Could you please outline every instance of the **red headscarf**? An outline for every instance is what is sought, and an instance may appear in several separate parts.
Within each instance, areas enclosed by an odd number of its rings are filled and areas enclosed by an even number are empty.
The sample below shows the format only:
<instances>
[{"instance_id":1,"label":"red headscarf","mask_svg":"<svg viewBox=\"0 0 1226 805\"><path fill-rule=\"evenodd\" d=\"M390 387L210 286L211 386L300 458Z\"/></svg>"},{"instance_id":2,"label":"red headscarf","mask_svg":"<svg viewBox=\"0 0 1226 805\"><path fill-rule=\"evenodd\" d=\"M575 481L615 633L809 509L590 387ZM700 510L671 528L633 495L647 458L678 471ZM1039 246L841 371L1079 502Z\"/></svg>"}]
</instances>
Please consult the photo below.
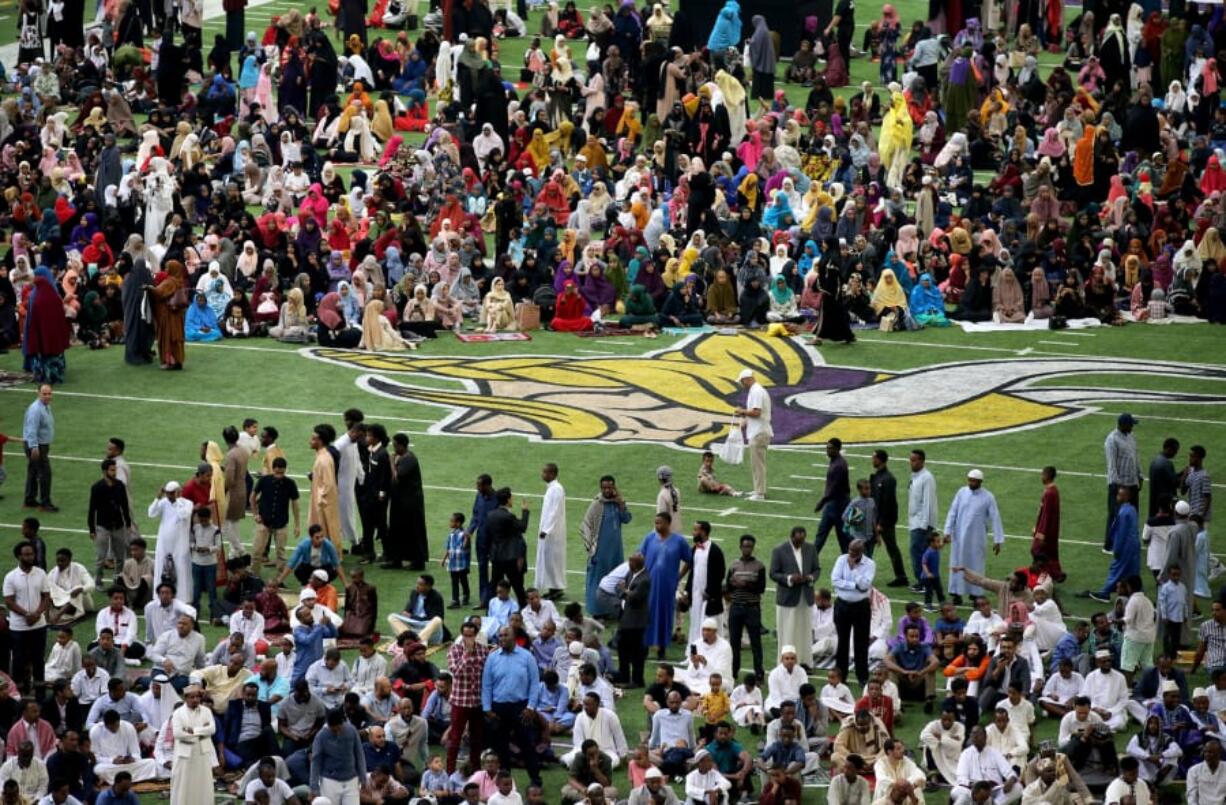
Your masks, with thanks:
<instances>
[{"instance_id":1,"label":"red headscarf","mask_svg":"<svg viewBox=\"0 0 1226 805\"><path fill-rule=\"evenodd\" d=\"M38 355L51 356L63 354L69 347L69 327L64 311L63 303L52 281L49 270L41 268L36 270L26 318L25 337L23 352L26 356Z\"/></svg>"}]
</instances>

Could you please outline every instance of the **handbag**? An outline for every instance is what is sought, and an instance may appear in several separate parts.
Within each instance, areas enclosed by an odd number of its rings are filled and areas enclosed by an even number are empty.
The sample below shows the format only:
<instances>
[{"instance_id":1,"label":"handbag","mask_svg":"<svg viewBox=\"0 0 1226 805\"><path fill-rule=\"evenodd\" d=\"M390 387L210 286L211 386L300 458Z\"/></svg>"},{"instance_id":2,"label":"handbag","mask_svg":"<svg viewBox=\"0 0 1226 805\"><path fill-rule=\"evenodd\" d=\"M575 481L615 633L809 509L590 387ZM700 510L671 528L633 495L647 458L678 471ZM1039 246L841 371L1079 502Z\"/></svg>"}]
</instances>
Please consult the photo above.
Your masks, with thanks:
<instances>
[{"instance_id":1,"label":"handbag","mask_svg":"<svg viewBox=\"0 0 1226 805\"><path fill-rule=\"evenodd\" d=\"M891 312L881 317L879 324L879 331L884 332L891 332L895 329L897 318L895 313Z\"/></svg>"},{"instance_id":2,"label":"handbag","mask_svg":"<svg viewBox=\"0 0 1226 805\"><path fill-rule=\"evenodd\" d=\"M517 326L520 331L539 330L541 321L540 308L537 304L525 301L520 303L516 310Z\"/></svg>"},{"instance_id":3,"label":"handbag","mask_svg":"<svg viewBox=\"0 0 1226 805\"><path fill-rule=\"evenodd\" d=\"M173 312L178 312L186 309L189 304L189 300L186 289L182 286L178 288L167 302L167 308Z\"/></svg>"},{"instance_id":4,"label":"handbag","mask_svg":"<svg viewBox=\"0 0 1226 805\"><path fill-rule=\"evenodd\" d=\"M743 462L745 443L744 436L738 421L734 420L725 440L720 446L717 454L723 462L732 465L738 465Z\"/></svg>"},{"instance_id":5,"label":"handbag","mask_svg":"<svg viewBox=\"0 0 1226 805\"><path fill-rule=\"evenodd\" d=\"M168 554L163 560L159 584L168 584L176 587L178 579L176 566L172 556Z\"/></svg>"}]
</instances>

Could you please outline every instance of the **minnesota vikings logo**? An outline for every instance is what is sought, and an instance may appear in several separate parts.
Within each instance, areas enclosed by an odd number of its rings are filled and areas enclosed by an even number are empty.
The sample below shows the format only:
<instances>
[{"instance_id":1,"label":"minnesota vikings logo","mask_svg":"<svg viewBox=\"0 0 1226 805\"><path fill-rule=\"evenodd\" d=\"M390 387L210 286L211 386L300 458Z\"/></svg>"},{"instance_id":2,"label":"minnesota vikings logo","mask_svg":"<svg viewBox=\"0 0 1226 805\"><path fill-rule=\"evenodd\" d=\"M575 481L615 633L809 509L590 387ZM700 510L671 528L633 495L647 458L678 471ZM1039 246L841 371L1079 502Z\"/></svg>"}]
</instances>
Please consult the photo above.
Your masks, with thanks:
<instances>
[{"instance_id":1,"label":"minnesota vikings logo","mask_svg":"<svg viewBox=\"0 0 1226 805\"><path fill-rule=\"evenodd\" d=\"M1114 359L1017 358L939 365L898 373L828 366L816 351L790 339L706 333L644 356L579 358L530 355L502 357L438 357L371 353L322 348L303 349L306 356L369 372L356 379L359 386L384 397L438 406L450 412L430 429L432 433L475 436L519 434L535 440L666 444L701 449L723 439L744 391L735 378L748 367L771 394L775 445L814 445L836 435L848 444L882 444L958 438L1035 427L1091 412L1094 403L1106 401L1226 403L1226 394L1092 387L1076 383L1087 374L1156 376L1218 382L1226 380L1226 369ZM413 377L455 381L452 389L414 383Z\"/></svg>"}]
</instances>

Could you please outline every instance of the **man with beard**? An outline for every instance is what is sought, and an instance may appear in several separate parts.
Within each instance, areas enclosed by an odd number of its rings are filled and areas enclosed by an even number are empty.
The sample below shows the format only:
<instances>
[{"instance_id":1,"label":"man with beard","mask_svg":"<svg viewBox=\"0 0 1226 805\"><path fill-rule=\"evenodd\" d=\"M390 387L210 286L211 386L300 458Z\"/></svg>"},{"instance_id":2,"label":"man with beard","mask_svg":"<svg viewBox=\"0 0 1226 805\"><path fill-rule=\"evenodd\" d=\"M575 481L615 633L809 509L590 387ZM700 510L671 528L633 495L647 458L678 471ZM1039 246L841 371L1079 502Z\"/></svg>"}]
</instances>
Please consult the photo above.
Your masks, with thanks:
<instances>
[{"instance_id":1,"label":"man with beard","mask_svg":"<svg viewBox=\"0 0 1226 805\"><path fill-rule=\"evenodd\" d=\"M395 458L394 471L390 492L390 527L391 537L390 546L385 544L385 563L381 566L386 569L399 569L406 560L412 570L424 569L428 554L428 548L421 472L418 460L409 448L409 439L405 433L397 433L392 439Z\"/></svg>"}]
</instances>

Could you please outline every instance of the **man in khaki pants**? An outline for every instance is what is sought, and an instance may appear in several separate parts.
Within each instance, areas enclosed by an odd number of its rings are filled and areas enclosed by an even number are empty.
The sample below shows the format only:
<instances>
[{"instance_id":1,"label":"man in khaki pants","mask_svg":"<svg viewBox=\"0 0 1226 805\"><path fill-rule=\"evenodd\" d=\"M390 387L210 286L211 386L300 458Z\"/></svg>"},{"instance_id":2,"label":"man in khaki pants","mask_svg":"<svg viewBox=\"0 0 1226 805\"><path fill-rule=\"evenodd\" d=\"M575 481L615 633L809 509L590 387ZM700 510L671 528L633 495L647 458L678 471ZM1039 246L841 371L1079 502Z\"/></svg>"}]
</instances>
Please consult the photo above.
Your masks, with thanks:
<instances>
[{"instance_id":1,"label":"man in khaki pants","mask_svg":"<svg viewBox=\"0 0 1226 805\"><path fill-rule=\"evenodd\" d=\"M748 500L764 500L766 496L766 455L768 446L773 436L771 425L771 400L767 391L760 383L756 382L753 372L749 369L743 369L738 377L738 381L748 392L745 407L735 409L736 415L746 417L746 439L750 460L753 485L753 493L748 496Z\"/></svg>"}]
</instances>

